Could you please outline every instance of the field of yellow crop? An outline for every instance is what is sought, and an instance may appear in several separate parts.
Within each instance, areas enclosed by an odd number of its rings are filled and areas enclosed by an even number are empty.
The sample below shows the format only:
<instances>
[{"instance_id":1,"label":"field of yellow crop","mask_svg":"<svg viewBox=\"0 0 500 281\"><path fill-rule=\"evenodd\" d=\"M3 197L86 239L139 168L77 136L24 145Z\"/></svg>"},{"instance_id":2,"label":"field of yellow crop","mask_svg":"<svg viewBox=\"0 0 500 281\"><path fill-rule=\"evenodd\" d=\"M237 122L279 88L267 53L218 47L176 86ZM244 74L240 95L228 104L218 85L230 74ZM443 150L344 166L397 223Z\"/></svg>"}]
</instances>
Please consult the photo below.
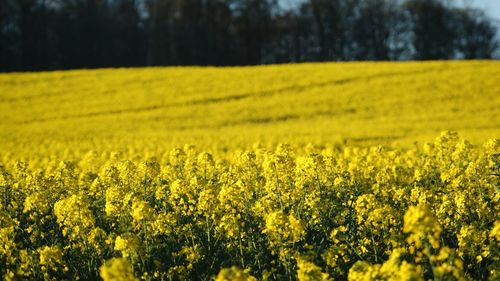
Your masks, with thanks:
<instances>
[{"instance_id":1,"label":"field of yellow crop","mask_svg":"<svg viewBox=\"0 0 500 281\"><path fill-rule=\"evenodd\" d=\"M477 144L499 135L500 129L500 62L475 61L469 62L351 63L310 64L230 68L158 68L87 70L23 74L0 74L0 126L1 148L31 157L34 152L51 155L66 150L84 149L129 151L132 147L142 154L146 150L155 153L187 143L211 150L242 148L258 143L273 145L284 142L295 143L375 145L400 143L408 145L416 141L430 141L443 130L456 130L463 137Z\"/></svg>"},{"instance_id":2,"label":"field of yellow crop","mask_svg":"<svg viewBox=\"0 0 500 281\"><path fill-rule=\"evenodd\" d=\"M335 63L223 68L190 67L84 70L56 72L0 74L0 278L7 280L213 280L500 280L500 61L457 62Z\"/></svg>"}]
</instances>

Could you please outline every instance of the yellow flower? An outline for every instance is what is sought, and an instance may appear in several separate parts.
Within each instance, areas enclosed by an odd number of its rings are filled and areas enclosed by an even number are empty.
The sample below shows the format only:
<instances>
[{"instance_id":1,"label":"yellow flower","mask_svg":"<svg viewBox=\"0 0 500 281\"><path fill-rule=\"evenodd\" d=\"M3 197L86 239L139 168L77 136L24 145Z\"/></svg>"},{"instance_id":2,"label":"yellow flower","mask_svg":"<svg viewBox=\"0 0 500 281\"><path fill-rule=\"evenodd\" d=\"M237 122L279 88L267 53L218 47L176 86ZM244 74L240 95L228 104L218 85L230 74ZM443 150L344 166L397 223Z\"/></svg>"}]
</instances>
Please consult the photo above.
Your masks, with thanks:
<instances>
[{"instance_id":1,"label":"yellow flower","mask_svg":"<svg viewBox=\"0 0 500 281\"><path fill-rule=\"evenodd\" d=\"M380 280L381 278L380 273L379 275L380 265L372 265L366 262L362 261L358 261L349 269L348 278L349 281L365 281Z\"/></svg>"},{"instance_id":2,"label":"yellow flower","mask_svg":"<svg viewBox=\"0 0 500 281\"><path fill-rule=\"evenodd\" d=\"M495 221L494 225L490 232L489 236L497 241L497 243L500 242L500 220L496 220L498 221Z\"/></svg>"},{"instance_id":3,"label":"yellow flower","mask_svg":"<svg viewBox=\"0 0 500 281\"><path fill-rule=\"evenodd\" d=\"M441 280L446 280L452 276L453 276L455 280L465 280L463 272L462 273L463 268L463 264L462 260L456 257L455 251L447 247L442 247L437 255L431 256L431 262L433 265L435 275L434 278Z\"/></svg>"},{"instance_id":4,"label":"yellow flower","mask_svg":"<svg viewBox=\"0 0 500 281\"><path fill-rule=\"evenodd\" d=\"M402 249L394 249L389 258L389 259L382 264L377 264L373 265L363 261L359 261L354 264L349 271L348 280L351 281L364 281L379 280L398 281L402 280L409 281L423 281L422 271L420 267L402 260L402 255L406 252Z\"/></svg>"},{"instance_id":5,"label":"yellow flower","mask_svg":"<svg viewBox=\"0 0 500 281\"><path fill-rule=\"evenodd\" d=\"M320 267L317 266L313 263L306 260L302 258L297 258L297 266L298 268L297 273L297 277L299 281L331 281L334 279L331 279L327 273L322 272Z\"/></svg>"},{"instance_id":6,"label":"yellow flower","mask_svg":"<svg viewBox=\"0 0 500 281\"><path fill-rule=\"evenodd\" d=\"M302 238L305 233L305 228L304 223L296 218L291 214L287 216L281 211L276 211L268 214L265 218L265 228L263 231L263 233L267 234L269 238L272 245L278 245L282 243L294 243L298 241Z\"/></svg>"},{"instance_id":7,"label":"yellow flower","mask_svg":"<svg viewBox=\"0 0 500 281\"><path fill-rule=\"evenodd\" d=\"M62 199L55 203L54 208L54 213L57 219L58 224L63 228L63 233L71 239L73 240L78 239L84 235L92 229L94 224L94 217L92 212L89 207L89 204L85 195L81 194L77 194L67 197L69 198Z\"/></svg>"},{"instance_id":8,"label":"yellow flower","mask_svg":"<svg viewBox=\"0 0 500 281\"><path fill-rule=\"evenodd\" d=\"M153 211L149 205L148 203L143 200L138 199L134 199L132 205L132 207L131 214L135 224L139 224L140 223L144 220L151 220L153 216Z\"/></svg>"},{"instance_id":9,"label":"yellow flower","mask_svg":"<svg viewBox=\"0 0 500 281\"><path fill-rule=\"evenodd\" d=\"M234 267L221 269L215 278L215 281L257 281L257 279L249 274L249 270L247 269L243 270L233 266Z\"/></svg>"},{"instance_id":10,"label":"yellow flower","mask_svg":"<svg viewBox=\"0 0 500 281\"><path fill-rule=\"evenodd\" d=\"M100 267L100 274L101 278L105 281L138 281L139 279L134 276L133 269L129 262L124 258L114 258L110 260Z\"/></svg>"},{"instance_id":11,"label":"yellow flower","mask_svg":"<svg viewBox=\"0 0 500 281\"><path fill-rule=\"evenodd\" d=\"M427 242L435 249L439 248L439 240L441 232L441 227L438 223L436 218L430 210L426 205L418 205L416 206L410 206L404 216L404 226L403 231L410 234L407 239L408 243L413 243L417 249L422 248Z\"/></svg>"},{"instance_id":12,"label":"yellow flower","mask_svg":"<svg viewBox=\"0 0 500 281\"><path fill-rule=\"evenodd\" d=\"M66 264L63 258L63 252L60 247L56 246L45 246L39 249L38 248L41 269L45 279L49 279L51 280L56 278L52 276L55 273L63 273L68 271L69 269Z\"/></svg>"},{"instance_id":13,"label":"yellow flower","mask_svg":"<svg viewBox=\"0 0 500 281\"><path fill-rule=\"evenodd\" d=\"M140 247L140 243L141 245L139 238L133 235L125 235L123 236L116 236L115 241L114 250L117 251L121 252L123 257L126 258L136 259L139 255Z\"/></svg>"}]
</instances>

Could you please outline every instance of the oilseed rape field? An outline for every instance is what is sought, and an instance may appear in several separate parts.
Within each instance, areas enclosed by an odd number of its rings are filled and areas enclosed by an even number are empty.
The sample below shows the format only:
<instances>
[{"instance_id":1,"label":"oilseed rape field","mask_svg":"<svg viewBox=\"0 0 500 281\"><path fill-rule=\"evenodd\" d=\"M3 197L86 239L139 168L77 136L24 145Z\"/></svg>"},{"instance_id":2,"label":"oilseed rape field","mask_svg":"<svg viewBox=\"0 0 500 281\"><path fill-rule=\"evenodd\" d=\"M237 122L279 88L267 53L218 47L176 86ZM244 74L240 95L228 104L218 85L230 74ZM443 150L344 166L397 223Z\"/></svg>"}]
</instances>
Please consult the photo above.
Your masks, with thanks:
<instances>
[{"instance_id":1,"label":"oilseed rape field","mask_svg":"<svg viewBox=\"0 0 500 281\"><path fill-rule=\"evenodd\" d=\"M423 280L500 280L500 61L469 61L465 62L331 63L222 68L183 67L87 70L0 74L0 277L4 280Z\"/></svg>"}]
</instances>

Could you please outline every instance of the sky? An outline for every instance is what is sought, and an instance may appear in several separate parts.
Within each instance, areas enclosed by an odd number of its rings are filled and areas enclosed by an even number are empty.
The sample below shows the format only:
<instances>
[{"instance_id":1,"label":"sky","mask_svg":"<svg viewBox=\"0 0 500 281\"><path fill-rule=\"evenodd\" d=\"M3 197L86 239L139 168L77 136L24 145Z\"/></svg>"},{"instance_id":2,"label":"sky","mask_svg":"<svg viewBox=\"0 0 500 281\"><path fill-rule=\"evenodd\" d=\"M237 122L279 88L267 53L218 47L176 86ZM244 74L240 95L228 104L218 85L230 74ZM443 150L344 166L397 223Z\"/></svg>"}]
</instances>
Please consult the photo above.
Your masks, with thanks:
<instances>
[{"instance_id":1,"label":"sky","mask_svg":"<svg viewBox=\"0 0 500 281\"><path fill-rule=\"evenodd\" d=\"M493 24L497 27L497 37L500 38L500 0L446 0L450 3L453 3L459 5L466 5L484 10L489 17L493 20ZM280 4L286 7L286 6L290 7L296 5L305 0L280 0ZM500 58L500 48L494 56L497 58Z\"/></svg>"},{"instance_id":2,"label":"sky","mask_svg":"<svg viewBox=\"0 0 500 281\"><path fill-rule=\"evenodd\" d=\"M489 16L495 19L500 20L500 0L466 0L465 3L470 2L470 4L478 8L484 9Z\"/></svg>"},{"instance_id":3,"label":"sky","mask_svg":"<svg viewBox=\"0 0 500 281\"><path fill-rule=\"evenodd\" d=\"M469 2L470 4L471 5L481 9L485 10L487 15L493 20L493 22L497 27L497 38L500 38L500 0L459 0L457 1L462 1L466 3ZM497 49L496 53L494 55L495 58L500 59L500 49Z\"/></svg>"},{"instance_id":4,"label":"sky","mask_svg":"<svg viewBox=\"0 0 500 281\"><path fill-rule=\"evenodd\" d=\"M485 10L490 17L497 19L500 21L500 0L447 0L452 3L454 2L460 5L461 4L462 5L466 4ZM282 5L285 6L293 6L303 1L304 0L280 0Z\"/></svg>"}]
</instances>

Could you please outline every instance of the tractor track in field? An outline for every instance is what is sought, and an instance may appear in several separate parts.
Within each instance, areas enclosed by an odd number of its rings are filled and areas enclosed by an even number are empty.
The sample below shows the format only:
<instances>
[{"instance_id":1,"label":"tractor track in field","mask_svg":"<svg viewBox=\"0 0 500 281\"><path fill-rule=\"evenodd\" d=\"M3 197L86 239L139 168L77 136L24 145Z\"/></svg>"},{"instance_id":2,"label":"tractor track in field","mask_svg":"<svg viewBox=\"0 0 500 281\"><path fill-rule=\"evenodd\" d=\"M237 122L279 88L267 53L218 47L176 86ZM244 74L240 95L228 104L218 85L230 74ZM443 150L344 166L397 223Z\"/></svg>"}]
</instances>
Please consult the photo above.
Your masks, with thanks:
<instances>
[{"instance_id":1,"label":"tractor track in field","mask_svg":"<svg viewBox=\"0 0 500 281\"><path fill-rule=\"evenodd\" d=\"M329 86L342 85L354 82L388 77L420 74L441 69L443 67L439 66L430 68L416 70L404 72L390 72L380 73L364 76L350 77L341 79L337 79L303 85L297 85L297 84L281 88L258 92L242 93L221 97L217 97L202 99L191 101L179 102L161 105L154 105L132 108L121 109L93 112L77 114L70 114L66 115L42 118L37 118L29 120L18 121L16 124L22 125L26 124L41 123L50 121L80 119L105 116L109 116L121 114L138 113L171 108L195 105L207 105L216 103L236 101L249 98L267 97L282 94L293 91L303 91L307 89L328 87Z\"/></svg>"}]
</instances>

